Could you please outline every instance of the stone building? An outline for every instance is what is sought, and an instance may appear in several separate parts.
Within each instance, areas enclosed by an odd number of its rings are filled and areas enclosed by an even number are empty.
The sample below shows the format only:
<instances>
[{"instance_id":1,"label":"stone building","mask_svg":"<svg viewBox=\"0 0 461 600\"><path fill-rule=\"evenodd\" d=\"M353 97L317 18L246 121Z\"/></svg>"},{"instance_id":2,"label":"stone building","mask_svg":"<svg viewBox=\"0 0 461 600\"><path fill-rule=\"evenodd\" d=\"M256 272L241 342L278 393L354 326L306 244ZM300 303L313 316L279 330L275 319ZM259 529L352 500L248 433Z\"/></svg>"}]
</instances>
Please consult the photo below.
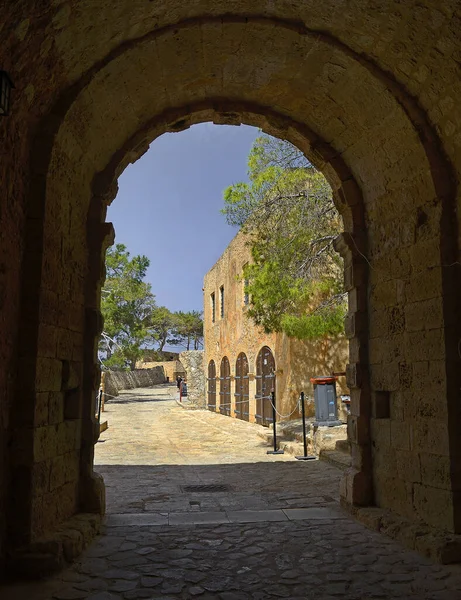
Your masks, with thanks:
<instances>
[{"instance_id":1,"label":"stone building","mask_svg":"<svg viewBox=\"0 0 461 600\"><path fill-rule=\"evenodd\" d=\"M249 296L245 293L242 275L243 266L251 260L251 253L244 233L238 233L230 243L220 258L204 277L204 330L205 374L208 380L207 395L207 407L230 416L266 425L273 423L273 416L270 394L274 390L280 421L300 416L298 408L300 392L305 391L308 416L313 414L313 388L310 377L344 372L347 361L348 344L345 336L308 342L288 338L285 334L265 334L262 328L255 326L246 314L249 307ZM344 377L340 377L337 382L338 392L338 410L342 409L339 394L346 391Z\"/></svg>"},{"instance_id":2,"label":"stone building","mask_svg":"<svg viewBox=\"0 0 461 600\"><path fill-rule=\"evenodd\" d=\"M101 328L100 295L104 277L104 252L115 234L105 215L117 192L117 178L158 136L204 122L234 125L246 123L294 143L328 179L345 228L336 248L344 258L350 310L345 323L349 346L347 377L352 399L348 430L353 460L341 483L342 504L355 512L371 506L395 512L404 522L429 525L441 536L408 536L409 543L454 548L449 534L461 534L461 446L460 425L461 253L461 141L460 0L378 0L269 2L262 0L195 1L71 0L64 2L25 0L1 4L2 64L14 83L9 114L0 118L0 257L0 564L30 572L38 562L75 555L88 540L104 511L104 483L93 467L94 445L99 434L93 408L100 377L96 351Z\"/></svg>"}]
</instances>

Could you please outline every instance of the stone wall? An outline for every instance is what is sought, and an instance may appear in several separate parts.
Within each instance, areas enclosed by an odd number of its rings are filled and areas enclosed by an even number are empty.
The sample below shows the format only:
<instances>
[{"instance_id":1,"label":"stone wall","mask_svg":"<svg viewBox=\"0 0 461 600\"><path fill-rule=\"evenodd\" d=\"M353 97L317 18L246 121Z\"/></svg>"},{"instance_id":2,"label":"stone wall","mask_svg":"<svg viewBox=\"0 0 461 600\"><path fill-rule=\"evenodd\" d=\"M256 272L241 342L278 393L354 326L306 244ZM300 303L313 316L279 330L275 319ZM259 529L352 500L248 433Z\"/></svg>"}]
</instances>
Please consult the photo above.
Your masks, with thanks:
<instances>
[{"instance_id":1,"label":"stone wall","mask_svg":"<svg viewBox=\"0 0 461 600\"><path fill-rule=\"evenodd\" d=\"M343 479L342 499L349 504L378 505L444 529L461 532L461 438L459 434L461 373L458 343L461 338L459 252L461 157L460 51L458 0L365 2L305 1L230 0L224 4L214 0L138 2L119 0L116 11L106 11L104 1L55 3L24 0L2 6L2 66L15 82L11 115L0 119L1 276L0 321L0 555L38 539L79 511L104 511L104 490L92 467L96 431L93 405L99 379L96 348L102 325L99 309L104 273L104 250L113 240L113 229L105 221L107 207L116 195L116 180L126 166L142 155L156 137L207 121L225 124L250 124L295 143L330 180L344 223L342 247L349 300L347 335L350 340L348 379L351 390L351 413L348 432L352 447L352 466ZM71 389L67 377L71 366L76 376Z\"/></svg>"},{"instance_id":2,"label":"stone wall","mask_svg":"<svg viewBox=\"0 0 461 600\"><path fill-rule=\"evenodd\" d=\"M180 360L174 360L170 361L161 361L143 362L141 361L136 364L136 369L151 369L157 367L163 368L166 377L168 377L170 382L174 382L178 375L183 376L185 372L184 367Z\"/></svg>"},{"instance_id":3,"label":"stone wall","mask_svg":"<svg viewBox=\"0 0 461 600\"><path fill-rule=\"evenodd\" d=\"M206 397L205 393L206 381L204 371L204 351L198 350L193 350L189 351L180 352L180 359L181 363L184 367L188 393L188 399L193 402L198 406L204 408L206 404Z\"/></svg>"},{"instance_id":4,"label":"stone wall","mask_svg":"<svg viewBox=\"0 0 461 600\"><path fill-rule=\"evenodd\" d=\"M105 371L105 392L108 396L107 401L110 401L110 396L117 396L119 391L145 387L150 387L154 385L164 383L166 378L163 367L159 366L149 369L136 369L132 371Z\"/></svg>"}]
</instances>

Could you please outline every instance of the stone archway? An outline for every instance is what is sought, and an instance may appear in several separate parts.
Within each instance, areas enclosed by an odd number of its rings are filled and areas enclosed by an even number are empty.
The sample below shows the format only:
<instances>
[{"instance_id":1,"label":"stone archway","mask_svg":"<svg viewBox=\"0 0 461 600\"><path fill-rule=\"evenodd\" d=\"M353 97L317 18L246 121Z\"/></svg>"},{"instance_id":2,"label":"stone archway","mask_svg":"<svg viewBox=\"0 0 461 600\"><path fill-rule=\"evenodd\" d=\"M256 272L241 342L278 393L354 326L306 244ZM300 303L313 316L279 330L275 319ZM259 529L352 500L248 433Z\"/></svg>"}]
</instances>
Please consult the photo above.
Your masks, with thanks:
<instances>
[{"instance_id":1,"label":"stone archway","mask_svg":"<svg viewBox=\"0 0 461 600\"><path fill-rule=\"evenodd\" d=\"M15 56L19 69L29 70L36 87L21 90L23 102L7 127L35 143L18 145L9 165L19 196L26 198L21 176L25 171L30 182L26 212L21 313L13 305L10 312L21 323L19 336L28 341L21 351L16 403L9 405L11 444L9 503L10 547L26 545L79 511L102 511L102 488L92 474L92 452L96 437L91 402L99 371L94 362L95 340L100 329L99 287L103 278L102 252L113 236L110 225L104 223L106 206L116 194L116 178L127 164L141 156L153 139L166 131L180 131L196 122L249 123L293 142L328 176L346 227L337 247L345 258L349 305L347 332L350 342L349 383L352 389L349 435L353 449L353 468L345 476L342 494L347 503L365 505L374 499L379 505L453 531L459 529L459 506L454 499L460 476L451 464L460 454L457 395L459 384L459 274L451 267L458 261L456 194L450 161L457 162L455 144L435 133L445 117L418 81L421 59L412 40L421 23L409 14L404 17L408 27L400 53L379 42L379 31L397 32L392 16L399 10L397 2L382 12L351 7L352 28L333 2L313 7L308 3L292 3L288 9L269 9L263 4L230 2L224 15L216 5L203 0L190 9L173 2L147 8L122 3L102 29L81 27L86 17L98 24L98 2L79 13L71 2L53 14L54 48L36 42L43 52L30 57L19 47ZM50 487L49 473L61 464L72 465L70 478ZM449 31L453 2L440 2L440 26ZM45 87L47 64L54 56L57 66L52 86ZM447 83L432 76L442 98ZM443 465L439 475L431 468L431 459ZM18 298L18 282L14 278L12 298ZM414 477L414 462L420 464L418 479ZM7 136L6 148L12 147L13 134ZM424 447L431 435L431 453ZM64 43L70 33L75 44ZM15 36L25 35L27 24Z\"/></svg>"}]
</instances>

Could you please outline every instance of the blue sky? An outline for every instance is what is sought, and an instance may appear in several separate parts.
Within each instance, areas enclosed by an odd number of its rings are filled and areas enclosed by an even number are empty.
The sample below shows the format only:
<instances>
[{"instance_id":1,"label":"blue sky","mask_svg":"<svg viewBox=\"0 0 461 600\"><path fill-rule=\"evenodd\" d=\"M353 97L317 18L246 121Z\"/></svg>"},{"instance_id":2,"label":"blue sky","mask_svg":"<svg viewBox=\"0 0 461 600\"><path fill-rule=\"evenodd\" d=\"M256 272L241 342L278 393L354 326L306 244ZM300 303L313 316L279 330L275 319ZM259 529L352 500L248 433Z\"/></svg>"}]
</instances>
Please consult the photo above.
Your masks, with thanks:
<instances>
[{"instance_id":1,"label":"blue sky","mask_svg":"<svg viewBox=\"0 0 461 600\"><path fill-rule=\"evenodd\" d=\"M147 279L151 284L158 305L164 305L173 311L203 310L203 277L220 256L238 230L227 225L221 212L223 191L228 185L247 180L247 157L258 130L247 126L219 126L206 123L194 126L183 132L166 134L155 140L142 158L126 169L119 179L119 192L108 211L107 220L113 222L116 233L116 243L124 243L132 255L145 254L151 261Z\"/></svg>"}]
</instances>

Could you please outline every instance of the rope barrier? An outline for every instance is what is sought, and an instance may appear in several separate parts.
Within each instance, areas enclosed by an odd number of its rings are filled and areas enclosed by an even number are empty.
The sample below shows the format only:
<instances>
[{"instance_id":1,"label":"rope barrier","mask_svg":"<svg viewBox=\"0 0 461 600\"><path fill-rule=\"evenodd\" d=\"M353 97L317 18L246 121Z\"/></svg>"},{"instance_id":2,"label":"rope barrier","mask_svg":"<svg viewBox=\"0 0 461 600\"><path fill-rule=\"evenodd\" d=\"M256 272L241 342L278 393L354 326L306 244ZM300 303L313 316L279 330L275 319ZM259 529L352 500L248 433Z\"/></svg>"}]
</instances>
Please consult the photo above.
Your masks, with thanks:
<instances>
[{"instance_id":1,"label":"rope barrier","mask_svg":"<svg viewBox=\"0 0 461 600\"><path fill-rule=\"evenodd\" d=\"M294 409L288 414L283 414L279 412L273 404L269 397L264 397L261 399L267 399L272 407L280 418L288 418L293 415L296 411L300 411L300 401L298 400ZM138 399L143 397L142 395L120 396L116 396L103 392L102 395L108 398L121 398L124 400L134 399ZM232 406L232 403L220 403L215 406L218 408L229 406ZM249 399L245 401L237 401L233 403L234 405L243 404L247 404L251 401ZM97 399L99 397L99 393L96 396Z\"/></svg>"},{"instance_id":2,"label":"rope barrier","mask_svg":"<svg viewBox=\"0 0 461 600\"><path fill-rule=\"evenodd\" d=\"M299 399L295 407L292 412L286 415L284 415L277 411L276 407L275 407L270 399L270 397L264 397L264 399L268 399L272 407L280 418L287 418L294 414L296 411L300 411L300 401ZM219 408L227 406L232 406L232 403L220 403L216 406ZM235 405L240 404L245 404L249 403L249 400L245 401L237 401L234 403Z\"/></svg>"}]
</instances>

